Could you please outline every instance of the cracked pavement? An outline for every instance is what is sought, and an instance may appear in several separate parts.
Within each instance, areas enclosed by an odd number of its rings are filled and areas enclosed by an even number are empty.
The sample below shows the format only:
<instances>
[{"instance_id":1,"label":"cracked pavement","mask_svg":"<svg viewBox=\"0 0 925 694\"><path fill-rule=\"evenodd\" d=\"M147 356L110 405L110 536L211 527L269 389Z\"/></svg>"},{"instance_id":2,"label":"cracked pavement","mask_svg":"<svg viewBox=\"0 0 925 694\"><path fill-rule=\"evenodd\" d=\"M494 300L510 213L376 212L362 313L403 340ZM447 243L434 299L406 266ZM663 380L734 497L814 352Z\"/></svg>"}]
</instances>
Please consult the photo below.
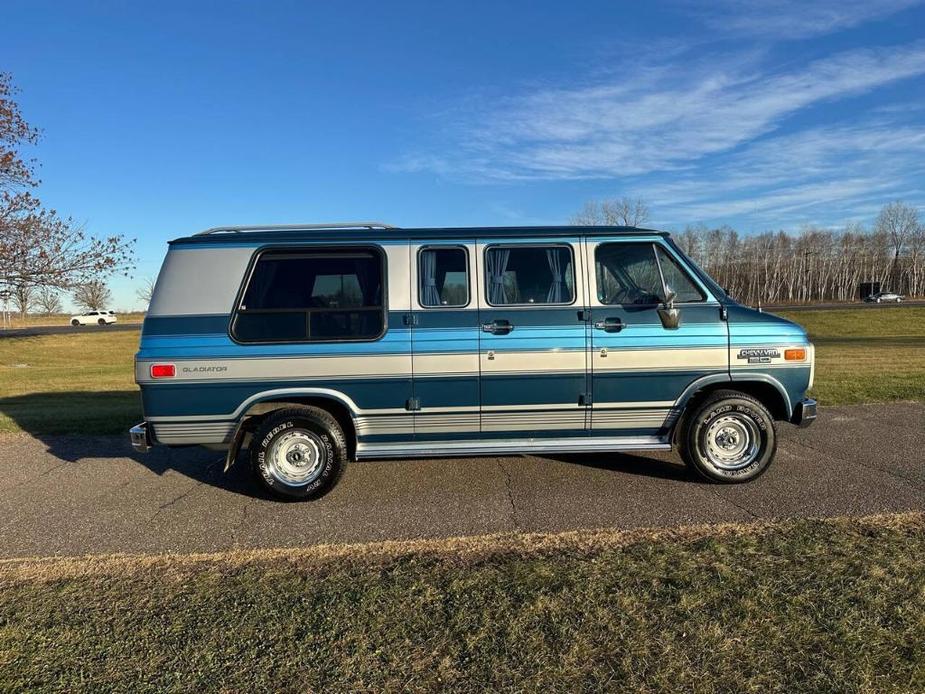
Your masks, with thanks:
<instances>
[{"instance_id":1,"label":"cracked pavement","mask_svg":"<svg viewBox=\"0 0 925 694\"><path fill-rule=\"evenodd\" d=\"M708 484L685 471L675 453L603 454L352 462L338 487L321 500L306 503L280 502L260 493L243 459L225 474L223 454L196 448L155 450L148 454L133 454L126 437L0 435L0 557L133 553L196 552L396 539L429 538L512 532L550 532L601 527L628 528L809 516L849 515L925 509L925 403L822 408L816 425L804 430L782 424L778 458L766 474L751 484L728 486Z\"/></svg>"}]
</instances>

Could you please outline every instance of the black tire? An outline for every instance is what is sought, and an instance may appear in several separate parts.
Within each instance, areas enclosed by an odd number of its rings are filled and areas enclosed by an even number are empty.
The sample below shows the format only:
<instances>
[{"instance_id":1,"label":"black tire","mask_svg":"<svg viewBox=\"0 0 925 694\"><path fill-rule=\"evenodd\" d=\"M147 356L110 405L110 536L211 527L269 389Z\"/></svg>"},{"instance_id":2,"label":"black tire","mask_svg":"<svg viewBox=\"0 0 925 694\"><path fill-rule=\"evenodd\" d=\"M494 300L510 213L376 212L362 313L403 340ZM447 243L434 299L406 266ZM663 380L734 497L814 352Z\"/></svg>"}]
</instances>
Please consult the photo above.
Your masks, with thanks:
<instances>
[{"instance_id":1,"label":"black tire","mask_svg":"<svg viewBox=\"0 0 925 694\"><path fill-rule=\"evenodd\" d=\"M680 427L678 440L683 460L706 480L722 483L740 483L754 480L767 470L774 458L777 446L776 427L774 420L767 408L752 396L734 390L718 390L709 395L684 417ZM742 450L739 460L735 455L741 445Z\"/></svg>"},{"instance_id":2,"label":"black tire","mask_svg":"<svg viewBox=\"0 0 925 694\"><path fill-rule=\"evenodd\" d=\"M97 321L99 326L105 326L106 324L106 323L105 319L101 318Z\"/></svg>"},{"instance_id":3,"label":"black tire","mask_svg":"<svg viewBox=\"0 0 925 694\"><path fill-rule=\"evenodd\" d=\"M75 327L80 327L80 323L79 320L75 319L74 318L71 322L71 325Z\"/></svg>"},{"instance_id":4,"label":"black tire","mask_svg":"<svg viewBox=\"0 0 925 694\"><path fill-rule=\"evenodd\" d=\"M280 498L308 500L320 498L334 487L344 472L347 462L347 447L343 432L335 419L326 411L320 408L307 406L282 409L265 416L255 431L250 448L251 465L253 473L264 488ZM290 446L290 452L284 456L280 446ZM294 470L297 474L287 478L287 473ZM289 459L291 455L297 455L297 460ZM300 476L304 473L308 475L304 480Z\"/></svg>"}]
</instances>

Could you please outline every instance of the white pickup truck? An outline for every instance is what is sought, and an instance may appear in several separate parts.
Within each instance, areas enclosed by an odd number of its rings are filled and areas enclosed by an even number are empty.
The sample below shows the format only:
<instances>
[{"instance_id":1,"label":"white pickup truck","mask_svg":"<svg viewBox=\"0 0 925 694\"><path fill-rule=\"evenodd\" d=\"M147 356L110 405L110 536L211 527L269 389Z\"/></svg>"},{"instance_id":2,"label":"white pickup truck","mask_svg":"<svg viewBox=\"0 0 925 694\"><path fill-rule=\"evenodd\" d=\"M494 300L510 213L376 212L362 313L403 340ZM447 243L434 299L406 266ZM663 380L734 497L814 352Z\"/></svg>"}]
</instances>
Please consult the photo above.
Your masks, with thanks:
<instances>
[{"instance_id":1,"label":"white pickup truck","mask_svg":"<svg viewBox=\"0 0 925 694\"><path fill-rule=\"evenodd\" d=\"M117 323L117 317L113 311L91 311L83 314L72 316L70 321L71 325L76 327L86 325L97 324L101 326Z\"/></svg>"}]
</instances>

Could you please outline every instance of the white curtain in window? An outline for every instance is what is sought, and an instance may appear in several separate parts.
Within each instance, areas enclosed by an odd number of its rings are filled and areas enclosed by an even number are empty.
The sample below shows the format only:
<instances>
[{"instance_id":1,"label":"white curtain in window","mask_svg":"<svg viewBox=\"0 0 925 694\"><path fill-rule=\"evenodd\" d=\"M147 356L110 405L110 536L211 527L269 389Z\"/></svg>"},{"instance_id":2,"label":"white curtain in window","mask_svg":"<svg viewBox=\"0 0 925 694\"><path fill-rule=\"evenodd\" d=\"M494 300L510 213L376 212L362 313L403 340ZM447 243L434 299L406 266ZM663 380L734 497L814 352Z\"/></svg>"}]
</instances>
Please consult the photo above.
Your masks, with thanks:
<instances>
[{"instance_id":1,"label":"white curtain in window","mask_svg":"<svg viewBox=\"0 0 925 694\"><path fill-rule=\"evenodd\" d=\"M563 280L562 263L562 256L561 249L557 248L546 249L546 255L550 270L552 274L552 280L547 295L547 303L563 303L566 299L566 288Z\"/></svg>"},{"instance_id":2,"label":"white curtain in window","mask_svg":"<svg viewBox=\"0 0 925 694\"><path fill-rule=\"evenodd\" d=\"M510 249L499 249L495 248L488 251L487 260L489 279L489 288L488 297L491 304L498 305L509 303L509 299L504 284L504 276L510 255Z\"/></svg>"},{"instance_id":3,"label":"white curtain in window","mask_svg":"<svg viewBox=\"0 0 925 694\"><path fill-rule=\"evenodd\" d=\"M421 299L424 306L439 306L441 302L436 280L437 254L436 250L425 250L421 255Z\"/></svg>"}]
</instances>

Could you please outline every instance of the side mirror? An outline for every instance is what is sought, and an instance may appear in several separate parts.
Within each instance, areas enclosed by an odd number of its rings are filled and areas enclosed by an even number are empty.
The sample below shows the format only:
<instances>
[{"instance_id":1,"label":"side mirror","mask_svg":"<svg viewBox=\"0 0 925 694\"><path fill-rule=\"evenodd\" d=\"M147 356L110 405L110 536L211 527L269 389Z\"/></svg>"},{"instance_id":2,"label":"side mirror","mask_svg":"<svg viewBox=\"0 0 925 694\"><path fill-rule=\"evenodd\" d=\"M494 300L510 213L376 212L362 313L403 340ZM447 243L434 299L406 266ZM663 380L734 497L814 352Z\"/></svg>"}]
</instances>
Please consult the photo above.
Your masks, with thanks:
<instances>
[{"instance_id":1,"label":"side mirror","mask_svg":"<svg viewBox=\"0 0 925 694\"><path fill-rule=\"evenodd\" d=\"M658 314L664 329L674 330L679 328L681 317L680 310L673 305L676 297L676 293L670 289L666 287L666 294L663 306L658 309Z\"/></svg>"}]
</instances>

